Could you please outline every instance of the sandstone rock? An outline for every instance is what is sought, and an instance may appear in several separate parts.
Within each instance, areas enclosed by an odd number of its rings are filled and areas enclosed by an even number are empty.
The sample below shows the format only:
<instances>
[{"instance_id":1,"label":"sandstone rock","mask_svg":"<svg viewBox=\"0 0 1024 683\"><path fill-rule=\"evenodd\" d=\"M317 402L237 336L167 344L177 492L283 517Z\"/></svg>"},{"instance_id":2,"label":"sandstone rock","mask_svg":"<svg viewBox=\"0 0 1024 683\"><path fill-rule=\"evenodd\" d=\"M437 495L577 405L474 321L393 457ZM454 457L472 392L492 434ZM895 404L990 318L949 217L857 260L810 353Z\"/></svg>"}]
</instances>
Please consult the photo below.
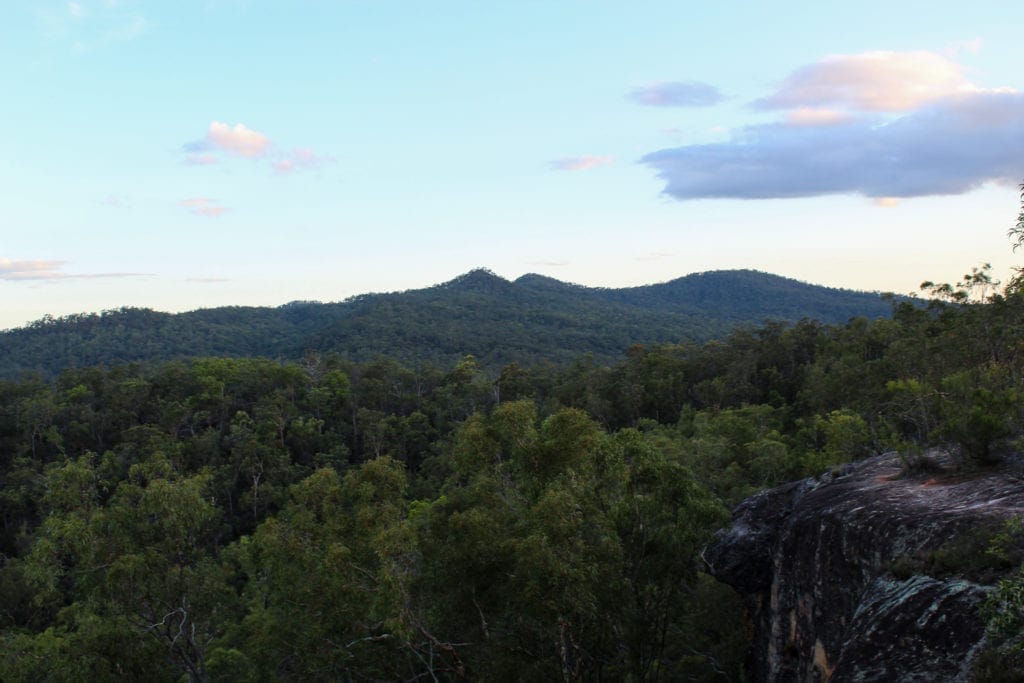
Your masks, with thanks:
<instances>
[{"instance_id":1,"label":"sandstone rock","mask_svg":"<svg viewBox=\"0 0 1024 683\"><path fill-rule=\"evenodd\" d=\"M971 665L984 644L984 627L977 609L990 587L956 576L893 576L892 569L900 558L915 557L1024 513L1024 483L1007 467L972 476L944 474L902 476L902 461L893 453L869 459L822 477L792 483L760 493L737 506L732 526L704 551L711 573L743 594L754 635L748 662L749 677L756 681L969 681Z\"/></svg>"}]
</instances>

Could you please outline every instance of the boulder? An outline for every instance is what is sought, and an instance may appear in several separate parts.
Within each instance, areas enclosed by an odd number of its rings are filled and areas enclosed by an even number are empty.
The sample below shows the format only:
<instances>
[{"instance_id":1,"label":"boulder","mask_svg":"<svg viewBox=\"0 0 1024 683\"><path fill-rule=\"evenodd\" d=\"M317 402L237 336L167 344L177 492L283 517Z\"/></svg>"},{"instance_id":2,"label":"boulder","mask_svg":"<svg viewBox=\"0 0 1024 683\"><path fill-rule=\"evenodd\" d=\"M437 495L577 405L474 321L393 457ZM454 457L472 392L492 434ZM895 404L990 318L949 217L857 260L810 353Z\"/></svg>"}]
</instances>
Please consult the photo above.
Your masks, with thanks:
<instances>
[{"instance_id":1,"label":"boulder","mask_svg":"<svg viewBox=\"0 0 1024 683\"><path fill-rule=\"evenodd\" d=\"M823 476L789 484L757 494L734 509L732 527L722 532L703 554L710 572L743 594L753 635L746 671L752 681L968 681L974 660L984 647L984 625L977 608L992 587L976 577L944 571L929 577L927 564L916 560L956 542L999 527L1006 518L1024 514L1024 485L1012 464L979 473L936 472L908 475L898 454L891 453L858 462ZM934 459L949 458L933 452Z\"/></svg>"}]
</instances>

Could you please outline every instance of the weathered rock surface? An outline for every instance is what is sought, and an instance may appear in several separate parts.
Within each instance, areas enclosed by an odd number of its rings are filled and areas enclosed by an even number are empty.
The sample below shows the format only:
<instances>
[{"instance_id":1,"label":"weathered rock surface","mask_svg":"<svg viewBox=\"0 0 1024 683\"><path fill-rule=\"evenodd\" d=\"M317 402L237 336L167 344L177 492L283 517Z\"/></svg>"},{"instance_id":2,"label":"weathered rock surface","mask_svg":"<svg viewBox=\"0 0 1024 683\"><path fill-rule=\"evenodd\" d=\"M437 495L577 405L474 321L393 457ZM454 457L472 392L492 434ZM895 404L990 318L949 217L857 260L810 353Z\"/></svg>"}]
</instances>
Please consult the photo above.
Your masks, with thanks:
<instances>
[{"instance_id":1,"label":"weathered rock surface","mask_svg":"<svg viewBox=\"0 0 1024 683\"><path fill-rule=\"evenodd\" d=\"M835 474L788 484L756 495L735 508L732 525L704 553L712 574L744 594L753 631L753 644L748 660L748 675L754 681L969 681L972 662L983 646L984 626L976 609L990 588L961 578L914 575L901 580L891 573L894 561L939 548L951 540L1024 513L1024 483L1010 466L973 476L927 475L901 477L901 460L892 453L856 463Z\"/></svg>"}]
</instances>

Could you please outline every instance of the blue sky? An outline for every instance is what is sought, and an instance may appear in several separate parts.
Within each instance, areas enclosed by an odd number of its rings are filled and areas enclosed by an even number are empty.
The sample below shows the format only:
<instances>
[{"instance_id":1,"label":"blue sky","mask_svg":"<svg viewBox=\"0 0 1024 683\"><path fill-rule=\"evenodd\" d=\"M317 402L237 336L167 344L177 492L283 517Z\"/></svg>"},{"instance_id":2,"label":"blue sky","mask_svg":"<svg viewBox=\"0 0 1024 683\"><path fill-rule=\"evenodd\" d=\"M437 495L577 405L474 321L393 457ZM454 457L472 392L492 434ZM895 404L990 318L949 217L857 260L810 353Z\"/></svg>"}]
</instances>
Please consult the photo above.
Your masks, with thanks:
<instances>
[{"instance_id":1,"label":"blue sky","mask_svg":"<svg viewBox=\"0 0 1024 683\"><path fill-rule=\"evenodd\" d=\"M531 271L595 287L646 284L711 269L754 268L831 286L910 293L923 279L950 280L986 260L1003 276L1015 261L1006 237L1020 204L1016 185L1024 179L1024 46L1019 37L1024 5L1006 2L717 3L560 1L530 2L297 2L91 0L0 2L0 86L4 101L0 142L0 327L16 326L41 317L135 305L173 311L232 304L277 305L296 299L339 300L354 294L428 286L482 265L510 279Z\"/></svg>"}]
</instances>

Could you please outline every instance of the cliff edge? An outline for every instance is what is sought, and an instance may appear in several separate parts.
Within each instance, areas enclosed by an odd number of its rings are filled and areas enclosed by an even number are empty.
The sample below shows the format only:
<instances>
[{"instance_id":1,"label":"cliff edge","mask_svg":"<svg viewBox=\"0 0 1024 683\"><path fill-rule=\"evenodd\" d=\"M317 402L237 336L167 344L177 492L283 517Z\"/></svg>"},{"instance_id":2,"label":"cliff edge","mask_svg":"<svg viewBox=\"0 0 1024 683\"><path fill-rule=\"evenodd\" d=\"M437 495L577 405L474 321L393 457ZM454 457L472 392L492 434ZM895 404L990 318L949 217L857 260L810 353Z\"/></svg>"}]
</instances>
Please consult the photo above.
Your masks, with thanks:
<instances>
[{"instance_id":1,"label":"cliff edge","mask_svg":"<svg viewBox=\"0 0 1024 683\"><path fill-rule=\"evenodd\" d=\"M984 646L984 626L977 609L995 579L972 571L957 572L958 560L967 565L984 553L986 535L1000 529L1006 519L1024 514L1024 481L1016 464L974 474L903 474L903 463L894 453L865 460L832 473L767 490L741 503L733 512L733 524L704 551L711 573L744 595L753 640L747 668L750 681L970 681L972 665Z\"/></svg>"}]
</instances>

